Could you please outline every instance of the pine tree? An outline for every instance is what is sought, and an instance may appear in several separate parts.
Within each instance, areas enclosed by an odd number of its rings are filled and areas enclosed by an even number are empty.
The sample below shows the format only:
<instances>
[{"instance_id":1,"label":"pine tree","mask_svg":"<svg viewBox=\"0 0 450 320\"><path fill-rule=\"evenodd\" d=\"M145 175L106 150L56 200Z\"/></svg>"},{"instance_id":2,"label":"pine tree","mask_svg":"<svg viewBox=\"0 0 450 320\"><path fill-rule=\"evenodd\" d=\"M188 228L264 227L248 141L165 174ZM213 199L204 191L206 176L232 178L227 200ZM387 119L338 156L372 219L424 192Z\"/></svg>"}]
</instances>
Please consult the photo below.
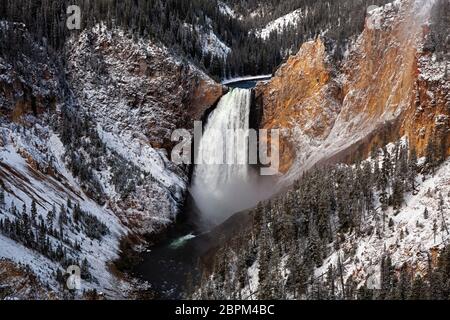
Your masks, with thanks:
<instances>
[{"instance_id":1,"label":"pine tree","mask_svg":"<svg viewBox=\"0 0 450 320\"><path fill-rule=\"evenodd\" d=\"M417 276L413 282L409 299L414 300L423 300L427 298L427 291L426 284L421 276Z\"/></svg>"},{"instance_id":2,"label":"pine tree","mask_svg":"<svg viewBox=\"0 0 450 320\"><path fill-rule=\"evenodd\" d=\"M438 213L440 214L441 218L441 226L442 231L446 231L447 236L450 234L449 231L445 217L445 207L444 209L445 204L444 199L441 192L439 192L438 197L439 197L438 208Z\"/></svg>"},{"instance_id":3,"label":"pine tree","mask_svg":"<svg viewBox=\"0 0 450 320\"><path fill-rule=\"evenodd\" d=\"M54 219L56 215L56 212L55 205L53 205L52 210L48 212L46 221L48 229L51 230L53 229L53 225Z\"/></svg>"},{"instance_id":4,"label":"pine tree","mask_svg":"<svg viewBox=\"0 0 450 320\"><path fill-rule=\"evenodd\" d=\"M378 180L379 198L383 215L382 221L383 223L383 231L385 224L385 212L388 207L388 191L387 191L390 174L391 163L390 159L389 154L386 148L384 146L383 151L383 159L381 169Z\"/></svg>"},{"instance_id":5,"label":"pine tree","mask_svg":"<svg viewBox=\"0 0 450 320\"><path fill-rule=\"evenodd\" d=\"M411 286L410 275L408 271L407 266L408 265L404 264L401 269L400 272L400 277L398 283L396 295L396 298L400 300L406 300L411 294Z\"/></svg>"},{"instance_id":6,"label":"pine tree","mask_svg":"<svg viewBox=\"0 0 450 320\"><path fill-rule=\"evenodd\" d=\"M425 208L423 214L424 219L428 219L429 217L429 213L428 208Z\"/></svg>"},{"instance_id":7,"label":"pine tree","mask_svg":"<svg viewBox=\"0 0 450 320\"><path fill-rule=\"evenodd\" d=\"M436 237L438 229L437 224L437 222L435 218L433 222L433 227L432 229L433 233L434 243L436 243Z\"/></svg>"},{"instance_id":8,"label":"pine tree","mask_svg":"<svg viewBox=\"0 0 450 320\"><path fill-rule=\"evenodd\" d=\"M0 209L4 209L5 207L5 194L4 190L0 187Z\"/></svg>"},{"instance_id":9,"label":"pine tree","mask_svg":"<svg viewBox=\"0 0 450 320\"><path fill-rule=\"evenodd\" d=\"M383 255L381 262L381 288L380 295L381 299L384 299L388 297L392 289L393 272L391 259L389 255Z\"/></svg>"},{"instance_id":10,"label":"pine tree","mask_svg":"<svg viewBox=\"0 0 450 320\"><path fill-rule=\"evenodd\" d=\"M61 227L66 224L67 224L68 220L67 212L64 206L65 205L61 205L60 207L59 220L59 224Z\"/></svg>"},{"instance_id":11,"label":"pine tree","mask_svg":"<svg viewBox=\"0 0 450 320\"><path fill-rule=\"evenodd\" d=\"M417 192L416 187L416 179L418 171L417 156L417 154L415 148L413 148L410 153L410 157L408 165L408 178L409 190L413 192L414 195Z\"/></svg>"},{"instance_id":12,"label":"pine tree","mask_svg":"<svg viewBox=\"0 0 450 320\"><path fill-rule=\"evenodd\" d=\"M81 216L81 210L78 204L75 204L73 212L73 220L76 224L79 223Z\"/></svg>"},{"instance_id":13,"label":"pine tree","mask_svg":"<svg viewBox=\"0 0 450 320\"><path fill-rule=\"evenodd\" d=\"M391 228L394 226L394 222L392 218L390 218L388 223L388 227Z\"/></svg>"},{"instance_id":14,"label":"pine tree","mask_svg":"<svg viewBox=\"0 0 450 320\"><path fill-rule=\"evenodd\" d=\"M398 175L397 174L394 178L393 186L392 188L393 192L392 197L392 202L394 209L400 209L404 201L404 188L403 183Z\"/></svg>"},{"instance_id":15,"label":"pine tree","mask_svg":"<svg viewBox=\"0 0 450 320\"><path fill-rule=\"evenodd\" d=\"M331 300L334 300L336 298L335 287L335 276L333 266L331 263L327 271L327 281L329 289L329 296Z\"/></svg>"},{"instance_id":16,"label":"pine tree","mask_svg":"<svg viewBox=\"0 0 450 320\"><path fill-rule=\"evenodd\" d=\"M82 278L85 279L90 279L91 275L90 276L89 265L87 258L84 258L82 262L80 270Z\"/></svg>"},{"instance_id":17,"label":"pine tree","mask_svg":"<svg viewBox=\"0 0 450 320\"><path fill-rule=\"evenodd\" d=\"M435 165L436 149L435 142L433 138L431 138L428 142L425 153L425 162L426 168L428 173L434 174L434 172L436 164Z\"/></svg>"},{"instance_id":18,"label":"pine tree","mask_svg":"<svg viewBox=\"0 0 450 320\"><path fill-rule=\"evenodd\" d=\"M33 225L35 225L37 220L36 221L37 216L37 213L36 202L34 198L31 205L31 217Z\"/></svg>"},{"instance_id":19,"label":"pine tree","mask_svg":"<svg viewBox=\"0 0 450 320\"><path fill-rule=\"evenodd\" d=\"M270 246L268 245L268 241L266 231L263 231L260 236L259 255L259 270L258 274L259 278L258 294L258 298L263 300L270 299L270 281L269 277L270 267L270 257L271 259L270 250Z\"/></svg>"}]
</instances>

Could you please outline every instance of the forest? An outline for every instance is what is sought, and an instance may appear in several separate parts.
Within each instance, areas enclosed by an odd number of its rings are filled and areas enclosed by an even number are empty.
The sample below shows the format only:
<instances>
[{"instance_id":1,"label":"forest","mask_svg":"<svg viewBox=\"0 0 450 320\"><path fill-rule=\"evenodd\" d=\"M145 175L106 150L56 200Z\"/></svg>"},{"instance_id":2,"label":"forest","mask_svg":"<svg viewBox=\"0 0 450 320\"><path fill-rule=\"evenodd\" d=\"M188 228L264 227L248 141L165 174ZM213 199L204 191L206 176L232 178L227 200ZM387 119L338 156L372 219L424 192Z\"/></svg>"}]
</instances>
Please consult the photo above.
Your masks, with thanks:
<instances>
[{"instance_id":1,"label":"forest","mask_svg":"<svg viewBox=\"0 0 450 320\"><path fill-rule=\"evenodd\" d=\"M450 274L450 245L441 254L437 266L429 265L426 277L417 274L405 263L400 272L395 272L388 250L384 252L380 267L380 289L369 288L366 284L358 286L351 276L343 280L343 261L349 256L355 256L355 249L341 248L346 239L353 235L358 239L364 236L374 235L380 239L384 239L388 230L394 228L394 220L386 214L390 208L396 215L405 203L405 194L417 193L417 178L432 175L443 160L441 145L446 143L443 139L430 141L423 163L419 163L415 150L402 143L397 143L390 151L385 147L373 150L371 160L352 165L336 165L317 168L307 173L286 193L272 200L260 203L257 208L251 211L252 222L245 230L228 240L227 244L219 248L212 262L203 265L204 272L200 285L192 288L188 283L188 296L204 299L361 299L450 299L450 283L447 279ZM441 193L438 218L433 221L434 241L449 233L444 212L444 201ZM325 258L334 252L340 252L336 265L330 264L324 274L316 275L314 270L323 266ZM258 286L251 288L248 270L258 263ZM429 211L426 207L423 213L424 219L428 219ZM405 237L408 229L400 231L400 237Z\"/></svg>"},{"instance_id":2,"label":"forest","mask_svg":"<svg viewBox=\"0 0 450 320\"><path fill-rule=\"evenodd\" d=\"M105 0L89 1L85 0L63 1L42 0L36 1L23 1L5 0L0 3L0 19L23 23L35 36L38 41L47 43L55 50L63 50L65 42L72 32L66 28L66 10L68 5L76 4L81 7L82 17L82 28L89 28L103 20L109 27L122 27L133 38L147 38L161 43L195 63L217 79L243 75L251 75L272 73L283 60L290 54L296 53L301 43L324 33L331 40L335 48L334 54L338 59L342 57L349 40L360 32L364 26L365 12L368 5L375 4L385 4L388 0L350 0L328 1L301 0L289 1L270 0L262 1L238 1L230 0L224 1L243 16L233 17L222 13L219 9L219 0L135 0L115 1ZM256 35L255 31L274 19L298 8L302 8L309 13L296 25L287 26L281 34L274 33L267 39L263 39ZM204 52L198 31L207 32L211 29L231 50L227 57L223 58L216 55L212 52ZM263 13L250 16L246 14L259 8L266 8ZM199 26L191 32L186 32L185 24ZM5 50L9 44L14 44L14 38L3 42Z\"/></svg>"}]
</instances>

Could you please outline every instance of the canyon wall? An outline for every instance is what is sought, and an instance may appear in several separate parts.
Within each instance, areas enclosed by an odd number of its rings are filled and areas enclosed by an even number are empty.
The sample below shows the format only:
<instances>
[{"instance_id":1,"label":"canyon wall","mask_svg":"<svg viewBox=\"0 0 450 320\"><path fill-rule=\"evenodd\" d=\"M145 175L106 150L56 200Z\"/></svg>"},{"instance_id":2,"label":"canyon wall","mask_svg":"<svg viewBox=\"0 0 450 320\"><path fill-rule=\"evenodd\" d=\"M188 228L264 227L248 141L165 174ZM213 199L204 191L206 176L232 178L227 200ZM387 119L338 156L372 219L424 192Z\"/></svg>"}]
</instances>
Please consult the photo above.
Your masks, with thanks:
<instances>
[{"instance_id":1,"label":"canyon wall","mask_svg":"<svg viewBox=\"0 0 450 320\"><path fill-rule=\"evenodd\" d=\"M419 154L423 155L432 135L438 141L436 130L441 132L441 136L448 139L444 132L448 131L449 99L448 93L449 81L447 71L449 60L437 61L426 45L430 32L430 3L419 1L397 1L369 13L363 33L356 40L343 62L338 65L332 60L332 49L325 45L326 40L320 39L303 44L298 54L287 61L277 72L271 82L257 86L256 96L264 111L262 127L267 129L274 128L288 129L280 142L281 166L285 181L292 181L298 178L302 172L317 164L338 161L350 162L367 157L371 150L406 135ZM442 145L447 143L435 141Z\"/></svg>"}]
</instances>

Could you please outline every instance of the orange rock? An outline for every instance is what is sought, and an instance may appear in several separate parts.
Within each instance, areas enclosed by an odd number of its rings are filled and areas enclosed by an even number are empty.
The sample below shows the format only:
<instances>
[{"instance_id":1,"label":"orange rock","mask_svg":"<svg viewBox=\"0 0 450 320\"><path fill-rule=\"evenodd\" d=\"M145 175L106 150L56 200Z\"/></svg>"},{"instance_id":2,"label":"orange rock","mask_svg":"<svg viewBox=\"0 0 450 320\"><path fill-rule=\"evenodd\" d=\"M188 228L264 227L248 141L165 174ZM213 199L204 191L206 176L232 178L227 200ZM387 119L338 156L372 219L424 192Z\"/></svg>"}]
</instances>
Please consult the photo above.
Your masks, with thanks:
<instances>
[{"instance_id":1,"label":"orange rock","mask_svg":"<svg viewBox=\"0 0 450 320\"><path fill-rule=\"evenodd\" d=\"M424 76L425 70L433 65L429 52L421 52L420 46L429 30L416 16L406 0L398 9L394 6L386 8L376 28L368 23L340 68L330 65L323 41L319 39L303 44L299 52L282 65L271 81L256 88L257 101L263 106L262 129L280 128L295 129L297 133L284 136L280 142L282 172L295 171L294 180L303 171L323 162L352 162L366 158L373 147L380 147L403 136L408 136L411 144L422 156L430 139L437 134L447 140L447 154L450 153L450 142L448 133L450 109L448 93L448 80L438 80Z\"/></svg>"},{"instance_id":2,"label":"orange rock","mask_svg":"<svg viewBox=\"0 0 450 320\"><path fill-rule=\"evenodd\" d=\"M305 43L297 54L289 59L278 71L270 82L256 86L256 99L261 101L264 112L261 127L265 129L287 129L288 134L281 138L278 148L280 152L280 171L284 173L289 169L295 159L296 153L291 135L293 128L300 128L305 135L320 139L326 138L335 120L335 116L340 107L337 101L340 95L339 89L331 76L331 69L326 62L325 46L321 38L316 41Z\"/></svg>"}]
</instances>

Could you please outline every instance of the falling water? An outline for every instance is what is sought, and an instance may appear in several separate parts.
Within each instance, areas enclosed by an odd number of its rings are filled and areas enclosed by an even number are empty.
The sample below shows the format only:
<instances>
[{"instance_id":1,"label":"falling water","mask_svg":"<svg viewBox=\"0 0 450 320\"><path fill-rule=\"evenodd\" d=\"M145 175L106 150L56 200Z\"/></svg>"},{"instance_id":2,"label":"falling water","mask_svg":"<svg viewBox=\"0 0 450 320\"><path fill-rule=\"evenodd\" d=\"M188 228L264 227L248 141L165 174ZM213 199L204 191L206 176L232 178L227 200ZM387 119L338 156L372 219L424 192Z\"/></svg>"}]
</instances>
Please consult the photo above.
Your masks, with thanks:
<instances>
[{"instance_id":1,"label":"falling water","mask_svg":"<svg viewBox=\"0 0 450 320\"><path fill-rule=\"evenodd\" d=\"M251 100L251 90L235 88L228 93L219 101L216 109L210 115L199 146L198 157L202 162L195 167L191 192L205 220L214 223L221 223L233 213L251 207L255 201L252 195L255 191L253 185L251 170L248 164L248 135Z\"/></svg>"}]
</instances>

